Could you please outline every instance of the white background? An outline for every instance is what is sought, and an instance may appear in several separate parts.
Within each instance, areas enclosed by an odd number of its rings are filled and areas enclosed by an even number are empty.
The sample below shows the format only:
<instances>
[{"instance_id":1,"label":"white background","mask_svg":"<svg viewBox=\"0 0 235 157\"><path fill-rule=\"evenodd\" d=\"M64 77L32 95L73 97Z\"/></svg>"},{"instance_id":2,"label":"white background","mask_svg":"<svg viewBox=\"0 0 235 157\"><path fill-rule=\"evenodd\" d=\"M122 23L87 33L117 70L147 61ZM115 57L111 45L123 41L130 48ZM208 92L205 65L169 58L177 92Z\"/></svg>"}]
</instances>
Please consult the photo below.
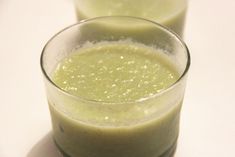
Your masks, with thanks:
<instances>
[{"instance_id":1,"label":"white background","mask_svg":"<svg viewBox=\"0 0 235 157\"><path fill-rule=\"evenodd\" d=\"M72 0L0 0L0 157L60 157L51 139L51 129L50 118L39 63L39 59L41 51L44 45L49 38L64 27L76 22L75 14ZM185 33L185 40L191 52L192 61L181 119L181 129L178 147L175 157L235 157L235 151L235 55L235 0L190 0L187 17Z\"/></svg>"}]
</instances>

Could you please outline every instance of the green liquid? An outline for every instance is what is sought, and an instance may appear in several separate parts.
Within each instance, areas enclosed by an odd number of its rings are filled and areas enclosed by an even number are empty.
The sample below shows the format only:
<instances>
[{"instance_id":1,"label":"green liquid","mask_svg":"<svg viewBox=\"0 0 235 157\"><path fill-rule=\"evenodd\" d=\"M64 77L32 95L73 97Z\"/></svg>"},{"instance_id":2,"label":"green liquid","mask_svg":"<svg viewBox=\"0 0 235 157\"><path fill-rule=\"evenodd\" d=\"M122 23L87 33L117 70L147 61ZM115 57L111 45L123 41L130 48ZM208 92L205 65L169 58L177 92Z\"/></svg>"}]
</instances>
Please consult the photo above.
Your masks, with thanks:
<instances>
[{"instance_id":1,"label":"green liquid","mask_svg":"<svg viewBox=\"0 0 235 157\"><path fill-rule=\"evenodd\" d=\"M139 44L124 41L126 42L104 42L95 44L91 46L85 46L75 51L59 63L54 73L53 80L57 86L71 94L86 100L93 100L94 104L90 105L82 102L66 99L63 104L50 101L48 97L52 118L55 140L61 149L72 157L158 157L174 147L178 134L179 115L181 100L178 101L176 105L163 112L164 105L153 104L163 100L144 102L146 98L151 97L172 85L179 77L178 73L174 66L162 51ZM159 113L158 118L151 118L153 114ZM59 106L63 108L63 112L59 110Z\"/></svg>"},{"instance_id":2,"label":"green liquid","mask_svg":"<svg viewBox=\"0 0 235 157\"><path fill-rule=\"evenodd\" d=\"M74 53L60 63L57 68L54 75L54 81L59 87L72 94L86 99L98 101L112 102L116 103L123 102L132 102L155 94L168 87L175 82L178 78L176 71L170 67L167 62L164 61L164 57L159 53L152 53L153 49L134 45L129 45L121 43L115 43L111 44L98 44L90 48L84 48Z\"/></svg>"},{"instance_id":3,"label":"green liquid","mask_svg":"<svg viewBox=\"0 0 235 157\"><path fill-rule=\"evenodd\" d=\"M106 0L88 0L84 1L80 0L75 0L77 13L77 16L79 20L85 19L102 16L130 16L139 17L155 21L164 25L170 28L180 35L182 36L187 5L187 0L120 0L116 1Z\"/></svg>"}]
</instances>

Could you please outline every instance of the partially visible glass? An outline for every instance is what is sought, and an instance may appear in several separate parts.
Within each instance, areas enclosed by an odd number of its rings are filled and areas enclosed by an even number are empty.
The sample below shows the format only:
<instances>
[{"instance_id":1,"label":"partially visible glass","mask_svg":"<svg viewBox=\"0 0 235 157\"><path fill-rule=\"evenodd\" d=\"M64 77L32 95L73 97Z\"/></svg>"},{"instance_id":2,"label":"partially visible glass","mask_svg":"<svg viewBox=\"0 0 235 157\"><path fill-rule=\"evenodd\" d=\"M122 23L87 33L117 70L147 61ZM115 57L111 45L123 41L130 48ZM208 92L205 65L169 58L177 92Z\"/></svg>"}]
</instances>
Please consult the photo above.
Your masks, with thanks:
<instances>
[{"instance_id":1,"label":"partially visible glass","mask_svg":"<svg viewBox=\"0 0 235 157\"><path fill-rule=\"evenodd\" d=\"M130 16L139 17L151 20L161 24L168 27L174 31L182 37L184 28L185 18L187 7L187 0L74 0L78 20L81 20L91 18L102 16Z\"/></svg>"},{"instance_id":2,"label":"partially visible glass","mask_svg":"<svg viewBox=\"0 0 235 157\"><path fill-rule=\"evenodd\" d=\"M183 100L187 74L190 64L190 57L187 47L179 37L169 30L156 23L144 19L129 17L100 17L78 23L63 30L50 39L44 48L41 57L41 66L44 77L45 84L52 122L54 139L57 146L65 156L74 157L172 157L176 148L177 140L179 132L179 123L181 107ZM62 89L53 82L53 73L58 64L63 59L71 54L75 48L80 47L86 43L98 43L104 41L115 41L131 40L151 47L163 50L162 51L175 66L180 76L178 80L168 88L154 95L140 101L135 101L124 103L113 103L91 100L70 94ZM121 114L125 121L119 120L118 125L114 121L104 120L106 116L112 119L118 119ZM144 116L132 116L135 115L142 115L142 112ZM144 113L148 110L148 114Z\"/></svg>"}]
</instances>

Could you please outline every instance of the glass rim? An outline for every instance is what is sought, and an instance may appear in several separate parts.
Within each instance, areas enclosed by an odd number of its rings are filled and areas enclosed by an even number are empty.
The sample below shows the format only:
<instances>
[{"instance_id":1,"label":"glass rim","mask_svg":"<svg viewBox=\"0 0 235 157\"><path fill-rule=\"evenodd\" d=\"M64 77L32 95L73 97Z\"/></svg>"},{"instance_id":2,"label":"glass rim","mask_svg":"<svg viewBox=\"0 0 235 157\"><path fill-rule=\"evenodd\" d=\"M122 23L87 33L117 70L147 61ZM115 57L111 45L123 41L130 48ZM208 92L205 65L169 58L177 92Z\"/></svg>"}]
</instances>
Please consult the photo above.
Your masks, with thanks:
<instances>
[{"instance_id":1,"label":"glass rim","mask_svg":"<svg viewBox=\"0 0 235 157\"><path fill-rule=\"evenodd\" d=\"M169 28L151 20L146 19L138 17L126 16L102 16L98 17L82 20L66 27L55 34L48 40L42 50L40 57L40 65L43 75L50 84L57 90L66 95L75 99L77 99L80 101L84 101L92 103L113 104L127 104L140 103L146 101L150 99L153 99L160 96L169 91L179 84L181 81L186 75L188 73L191 62L191 59L189 50L186 44L179 35ZM49 76L45 69L44 65L42 64L44 63L43 58L49 44L59 35L69 29L83 24L86 23L101 19L109 19L112 18L121 18L132 19L147 22L154 25L158 27L163 31L169 34L176 40L180 43L180 44L185 50L186 55L187 59L187 62L182 73L177 80L168 87L159 92L149 96L132 101L126 101L128 102L123 101L119 102L107 101L100 101L86 98L72 94L63 89L54 83L54 82Z\"/></svg>"}]
</instances>

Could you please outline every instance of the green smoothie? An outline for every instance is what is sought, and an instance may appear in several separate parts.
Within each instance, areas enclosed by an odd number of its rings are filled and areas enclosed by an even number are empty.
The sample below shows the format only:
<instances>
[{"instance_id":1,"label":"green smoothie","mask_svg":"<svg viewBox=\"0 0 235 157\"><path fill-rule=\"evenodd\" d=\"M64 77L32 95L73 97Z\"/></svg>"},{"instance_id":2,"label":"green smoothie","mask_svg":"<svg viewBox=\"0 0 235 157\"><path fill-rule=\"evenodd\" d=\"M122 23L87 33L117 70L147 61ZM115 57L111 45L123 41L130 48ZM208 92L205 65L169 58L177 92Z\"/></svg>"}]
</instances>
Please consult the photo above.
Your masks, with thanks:
<instances>
[{"instance_id":1,"label":"green smoothie","mask_svg":"<svg viewBox=\"0 0 235 157\"><path fill-rule=\"evenodd\" d=\"M75 0L77 15L79 20L96 17L103 16L132 16L139 17L152 20L162 24L170 28L180 35L182 36L187 5L187 0L97 0Z\"/></svg>"},{"instance_id":2,"label":"green smoothie","mask_svg":"<svg viewBox=\"0 0 235 157\"><path fill-rule=\"evenodd\" d=\"M180 78L176 67L163 51L158 49L129 41L118 41L112 42L87 43L75 50L65 58L59 62L53 73L53 82L60 88L73 96L68 98L61 96L57 102L53 96L49 94L48 99L50 106L55 141L60 148L68 155L72 157L162 157L167 157L171 155L174 149L178 134L179 118L182 98L178 98L169 104L165 104L166 100L172 96L164 95L160 98L156 98L157 95L170 86Z\"/></svg>"}]
</instances>

